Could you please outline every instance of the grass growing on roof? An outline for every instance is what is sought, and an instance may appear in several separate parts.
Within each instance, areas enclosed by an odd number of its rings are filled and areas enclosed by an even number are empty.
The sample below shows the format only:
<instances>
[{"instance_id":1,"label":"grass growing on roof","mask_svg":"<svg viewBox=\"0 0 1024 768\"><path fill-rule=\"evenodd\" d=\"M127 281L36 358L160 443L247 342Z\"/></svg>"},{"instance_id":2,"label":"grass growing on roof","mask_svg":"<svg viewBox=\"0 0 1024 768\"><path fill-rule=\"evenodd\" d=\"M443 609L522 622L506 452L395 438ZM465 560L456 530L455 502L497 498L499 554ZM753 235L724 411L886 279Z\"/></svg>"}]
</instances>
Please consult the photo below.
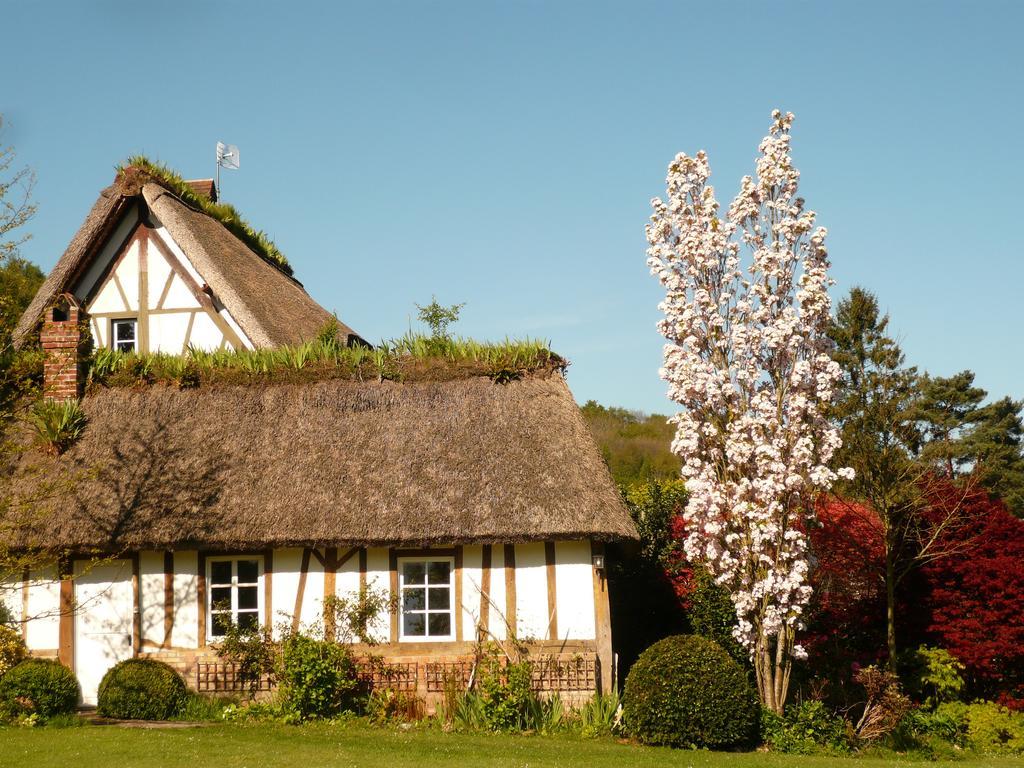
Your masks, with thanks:
<instances>
[{"instance_id":1,"label":"grass growing on roof","mask_svg":"<svg viewBox=\"0 0 1024 768\"><path fill-rule=\"evenodd\" d=\"M345 345L328 332L305 344L267 349L233 351L229 350L208 351L192 350L183 355L126 353L104 348L97 350L91 362L90 384L110 387L162 383L187 388L220 384L245 384L260 381L287 383L325 379L418 381L437 381L486 376L501 384L534 372L563 370L568 363L549 349L547 343L537 340L507 340L500 342L483 342L460 338L439 339L410 333L372 348Z\"/></svg>"},{"instance_id":2,"label":"grass growing on roof","mask_svg":"<svg viewBox=\"0 0 1024 768\"><path fill-rule=\"evenodd\" d=\"M208 198L195 192L182 176L162 163L155 162L142 155L132 155L116 169L122 174L132 167L142 170L186 202L222 223L225 227L267 262L289 276L293 275L293 270L288 261L275 244L262 230L256 230L244 220L239 212L230 203L214 202Z\"/></svg>"}]
</instances>

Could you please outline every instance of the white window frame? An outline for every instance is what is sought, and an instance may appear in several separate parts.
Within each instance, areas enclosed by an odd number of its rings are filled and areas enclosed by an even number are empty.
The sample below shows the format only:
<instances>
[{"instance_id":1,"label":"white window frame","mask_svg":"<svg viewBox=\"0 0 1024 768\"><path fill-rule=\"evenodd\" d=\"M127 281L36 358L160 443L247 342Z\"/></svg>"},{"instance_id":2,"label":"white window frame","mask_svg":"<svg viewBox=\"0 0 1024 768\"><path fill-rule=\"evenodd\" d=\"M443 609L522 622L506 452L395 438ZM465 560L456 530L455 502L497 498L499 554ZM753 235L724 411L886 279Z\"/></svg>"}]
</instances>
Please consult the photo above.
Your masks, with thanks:
<instances>
[{"instance_id":1,"label":"white window frame","mask_svg":"<svg viewBox=\"0 0 1024 768\"><path fill-rule=\"evenodd\" d=\"M232 621L237 623L238 610L238 586L253 586L253 582L238 583L238 561L257 561L257 579L255 583L257 590L257 627L262 627L264 623L264 562L263 555L226 555L210 556L206 558L205 568L206 592L206 615L207 641L221 639L225 636L214 634L213 609L213 592L214 586L220 587L231 586L231 613ZM220 562L232 562L232 579L230 585L220 584L214 585L212 577L213 564ZM250 608L244 611L252 613Z\"/></svg>"},{"instance_id":2,"label":"white window frame","mask_svg":"<svg viewBox=\"0 0 1024 768\"><path fill-rule=\"evenodd\" d=\"M119 340L117 335L118 323L131 322L134 327L134 337L132 340L132 351L137 352L139 348L138 343L139 326L137 317L122 317L120 318L112 318L110 322L110 335L111 343L110 348L115 351L119 351L119 343L127 343Z\"/></svg>"},{"instance_id":3,"label":"white window frame","mask_svg":"<svg viewBox=\"0 0 1024 768\"><path fill-rule=\"evenodd\" d=\"M450 642L456 640L456 611L460 607L456 606L455 567L455 558L448 555L431 555L427 554L420 556L405 556L397 558L398 584L399 642ZM449 564L449 606L448 611L450 632L446 635L406 635L404 627L404 592L406 588L404 574L404 565L410 563L420 563L429 564L434 562L443 562ZM425 615L425 631L429 633L429 613L444 613L440 611L432 611L425 609L414 613ZM414 588L422 585L410 585ZM424 590L429 588L423 585Z\"/></svg>"}]
</instances>

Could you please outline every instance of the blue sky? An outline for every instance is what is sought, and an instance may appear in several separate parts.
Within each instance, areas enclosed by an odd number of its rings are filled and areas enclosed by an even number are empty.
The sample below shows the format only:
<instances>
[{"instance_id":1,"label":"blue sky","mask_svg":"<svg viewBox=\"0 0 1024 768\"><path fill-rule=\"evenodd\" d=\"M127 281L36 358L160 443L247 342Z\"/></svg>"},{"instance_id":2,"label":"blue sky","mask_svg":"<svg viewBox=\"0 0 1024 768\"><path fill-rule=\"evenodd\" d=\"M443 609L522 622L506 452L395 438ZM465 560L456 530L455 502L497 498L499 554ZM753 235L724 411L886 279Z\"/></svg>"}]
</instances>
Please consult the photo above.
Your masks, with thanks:
<instances>
[{"instance_id":1,"label":"blue sky","mask_svg":"<svg viewBox=\"0 0 1024 768\"><path fill-rule=\"evenodd\" d=\"M860 2L414 2L348 3L175 2L11 3L4 9L0 111L7 119L2 139L37 171L39 212L23 255L50 269L120 160L142 151L193 177L212 176L215 141L238 144L243 168L223 176L223 196L278 242L313 297L372 340L404 333L418 301L467 302L457 332L477 337L540 336L572 360L568 379L577 398L667 413L656 323L659 288L645 267L643 230L651 197L662 193L666 164L677 151L708 150L720 201L731 200L741 176L752 171L757 146L775 106L795 112L794 152L808 204L829 229L837 298L858 283L877 293L911 362L941 376L969 367L992 394L1024 397L1021 141L1024 121L1024 3Z\"/></svg>"}]
</instances>

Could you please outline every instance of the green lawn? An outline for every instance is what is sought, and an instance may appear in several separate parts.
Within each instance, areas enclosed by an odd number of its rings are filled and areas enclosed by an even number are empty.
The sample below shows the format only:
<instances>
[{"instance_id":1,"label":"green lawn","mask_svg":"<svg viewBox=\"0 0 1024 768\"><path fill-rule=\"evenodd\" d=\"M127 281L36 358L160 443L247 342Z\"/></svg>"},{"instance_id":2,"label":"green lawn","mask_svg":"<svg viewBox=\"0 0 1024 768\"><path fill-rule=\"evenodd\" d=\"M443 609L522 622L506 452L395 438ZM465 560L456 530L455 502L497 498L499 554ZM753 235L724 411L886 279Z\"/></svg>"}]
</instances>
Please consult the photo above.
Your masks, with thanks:
<instances>
[{"instance_id":1,"label":"green lawn","mask_svg":"<svg viewBox=\"0 0 1024 768\"><path fill-rule=\"evenodd\" d=\"M102 726L71 728L0 728L0 766L42 768L149 768L206 768L272 768L276 766L294 768L387 768L440 766L464 768L475 766L528 766L532 768L575 766L650 766L654 768L724 766L731 768L790 766L809 768L840 765L855 768L909 764L893 759L802 757L756 753L718 753L646 748L604 740L583 740L571 737L456 735L428 729L373 728L358 722L338 725L291 726L275 725L226 725L170 730L149 730ZM1024 761L1007 758L975 758L956 762L915 763L919 766L975 768L1020 768Z\"/></svg>"}]
</instances>

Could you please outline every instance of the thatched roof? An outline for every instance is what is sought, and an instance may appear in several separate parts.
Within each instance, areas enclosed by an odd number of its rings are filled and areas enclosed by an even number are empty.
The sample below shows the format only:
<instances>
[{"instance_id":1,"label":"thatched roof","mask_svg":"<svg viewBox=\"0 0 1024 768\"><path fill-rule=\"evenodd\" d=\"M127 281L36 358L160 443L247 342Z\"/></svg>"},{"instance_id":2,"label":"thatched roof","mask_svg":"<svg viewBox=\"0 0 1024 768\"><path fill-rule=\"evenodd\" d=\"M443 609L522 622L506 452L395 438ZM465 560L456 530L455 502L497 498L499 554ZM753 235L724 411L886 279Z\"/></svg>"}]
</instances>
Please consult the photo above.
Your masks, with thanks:
<instances>
[{"instance_id":1,"label":"thatched roof","mask_svg":"<svg viewBox=\"0 0 1024 768\"><path fill-rule=\"evenodd\" d=\"M137 169L131 168L118 174L114 184L103 190L83 224L20 320L14 334L15 343L20 346L31 336L47 307L63 292L69 291L130 206L141 203L149 215L165 227L209 285L217 299L222 303L257 347L268 347L299 343L313 338L332 316L309 296L299 282L269 263L238 238L220 221L185 202L157 178ZM339 322L339 333L354 339L360 339L351 328Z\"/></svg>"},{"instance_id":2,"label":"thatched roof","mask_svg":"<svg viewBox=\"0 0 1024 768\"><path fill-rule=\"evenodd\" d=\"M267 386L227 386L182 390L170 387L100 389L82 401L90 422L83 437L59 459L32 450L18 472L23 492L45 477L52 497L26 541L73 549L210 548L304 545L410 545L590 538L610 540L636 537L636 531L561 374L547 373L500 385L481 377L443 382L321 382Z\"/></svg>"}]
</instances>

